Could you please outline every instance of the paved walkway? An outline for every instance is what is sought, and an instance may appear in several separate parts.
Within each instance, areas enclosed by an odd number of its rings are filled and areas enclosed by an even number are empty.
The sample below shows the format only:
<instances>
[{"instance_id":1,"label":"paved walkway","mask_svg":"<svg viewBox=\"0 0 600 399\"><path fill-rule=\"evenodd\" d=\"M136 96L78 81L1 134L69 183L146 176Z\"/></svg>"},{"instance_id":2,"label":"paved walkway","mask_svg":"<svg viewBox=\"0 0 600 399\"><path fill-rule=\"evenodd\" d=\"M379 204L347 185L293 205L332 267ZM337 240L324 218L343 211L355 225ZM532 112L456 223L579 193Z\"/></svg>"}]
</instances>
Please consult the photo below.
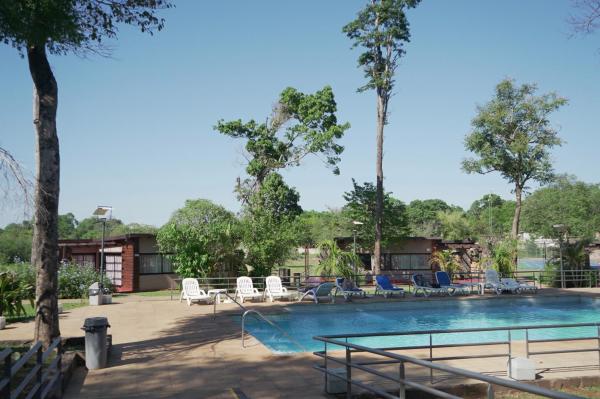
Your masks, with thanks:
<instances>
[{"instance_id":1,"label":"paved walkway","mask_svg":"<svg viewBox=\"0 0 600 399\"><path fill-rule=\"evenodd\" d=\"M251 337L247 342L249 348L241 349L239 324L226 314L240 314L236 304L219 304L219 315L213 321L212 306L200 305L189 306L167 298L132 296L114 298L114 304L100 307L86 307L74 309L61 316L61 333L65 337L82 335L81 327L86 317L105 316L109 319L114 346L108 369L78 372L71 383L64 398L244 398L310 398L323 397L323 376L312 368L317 359L311 354L275 355ZM565 377L573 374L555 368L570 365L597 364L597 354L563 355L552 364L547 359L539 360L537 365L551 368L553 372L545 374L544 378ZM12 324L0 333L0 340L29 339L33 334L33 322ZM506 359L491 359L452 364L470 369L498 373L505 369ZM265 311L276 311L280 305L262 304L251 305ZM595 376L599 374L597 368L580 370L579 374ZM585 294L600 295L600 289L582 290ZM412 354L425 357L424 352ZM555 291L543 290L552 295Z\"/></svg>"}]
</instances>

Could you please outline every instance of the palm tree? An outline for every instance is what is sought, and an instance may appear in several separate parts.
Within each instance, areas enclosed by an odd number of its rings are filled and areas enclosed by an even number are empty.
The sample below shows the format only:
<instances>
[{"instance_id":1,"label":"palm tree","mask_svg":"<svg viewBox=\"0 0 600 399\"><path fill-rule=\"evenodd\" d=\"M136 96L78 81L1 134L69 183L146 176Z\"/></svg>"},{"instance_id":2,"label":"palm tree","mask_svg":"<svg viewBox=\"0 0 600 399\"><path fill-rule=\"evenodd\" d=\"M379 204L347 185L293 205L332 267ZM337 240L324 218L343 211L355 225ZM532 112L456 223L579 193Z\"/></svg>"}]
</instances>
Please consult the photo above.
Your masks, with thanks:
<instances>
[{"instance_id":1,"label":"palm tree","mask_svg":"<svg viewBox=\"0 0 600 399\"><path fill-rule=\"evenodd\" d=\"M435 265L439 266L441 270L447 272L451 280L453 275L457 271L460 266L456 260L454 255L451 250L439 250L432 253L429 262L431 266Z\"/></svg>"},{"instance_id":2,"label":"palm tree","mask_svg":"<svg viewBox=\"0 0 600 399\"><path fill-rule=\"evenodd\" d=\"M321 273L329 276L333 275L340 276L350 279L354 279L353 265L361 261L360 259L355 253L342 250L338 246L334 240L326 240L319 243L318 247L321 251L320 256L321 259L317 269Z\"/></svg>"}]
</instances>

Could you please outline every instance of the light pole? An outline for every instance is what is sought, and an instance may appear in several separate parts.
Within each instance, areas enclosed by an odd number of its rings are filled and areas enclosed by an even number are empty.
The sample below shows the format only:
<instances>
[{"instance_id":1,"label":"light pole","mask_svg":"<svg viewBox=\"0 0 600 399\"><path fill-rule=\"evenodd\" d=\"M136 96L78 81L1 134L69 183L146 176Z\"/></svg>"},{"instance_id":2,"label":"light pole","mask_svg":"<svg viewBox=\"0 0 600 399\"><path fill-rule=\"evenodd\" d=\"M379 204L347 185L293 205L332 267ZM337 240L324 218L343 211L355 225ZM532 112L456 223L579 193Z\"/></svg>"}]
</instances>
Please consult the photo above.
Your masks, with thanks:
<instances>
[{"instance_id":1,"label":"light pole","mask_svg":"<svg viewBox=\"0 0 600 399\"><path fill-rule=\"evenodd\" d=\"M563 289L565 288L564 269L563 253L562 252L563 234L567 231L567 227L563 224L556 224L552 226L555 230L559 232L559 248L560 264L560 268L561 288Z\"/></svg>"},{"instance_id":2,"label":"light pole","mask_svg":"<svg viewBox=\"0 0 600 399\"><path fill-rule=\"evenodd\" d=\"M356 257L357 250L356 243L356 238L358 226L364 225L362 224L364 223L357 221L352 221L352 223L355 227L353 229L353 252ZM357 268L356 261L354 258L353 263L353 268L354 274L356 277L357 273Z\"/></svg>"},{"instance_id":3,"label":"light pole","mask_svg":"<svg viewBox=\"0 0 600 399\"><path fill-rule=\"evenodd\" d=\"M111 219L112 213L112 206L98 206L96 210L93 213L102 224L101 254L100 271L100 278L99 287L102 294L103 286L103 282L105 270L104 244L105 239L106 221Z\"/></svg>"}]
</instances>

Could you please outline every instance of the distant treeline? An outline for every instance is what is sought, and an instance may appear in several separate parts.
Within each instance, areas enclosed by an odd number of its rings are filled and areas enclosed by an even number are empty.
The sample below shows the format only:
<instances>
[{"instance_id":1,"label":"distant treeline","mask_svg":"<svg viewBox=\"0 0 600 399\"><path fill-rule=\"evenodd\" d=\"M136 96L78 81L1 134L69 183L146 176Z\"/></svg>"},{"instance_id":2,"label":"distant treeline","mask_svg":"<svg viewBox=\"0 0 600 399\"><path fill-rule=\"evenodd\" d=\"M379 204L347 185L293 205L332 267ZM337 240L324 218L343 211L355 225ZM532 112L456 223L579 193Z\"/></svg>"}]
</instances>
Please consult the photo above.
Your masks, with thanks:
<instances>
[{"instance_id":1,"label":"distant treeline","mask_svg":"<svg viewBox=\"0 0 600 399\"><path fill-rule=\"evenodd\" d=\"M395 224L387 231L396 230L412 236L440 237L448 240L479 239L486 236L505 237L510 231L515 205L514 201L504 199L494 194L487 194L476 201L466 210L438 199L414 200L406 205L393 197L388 216ZM600 230L600 185L581 182L570 176L560 176L555 182L528 195L523 202L522 231L537 237L553 238L557 234L552 225L563 224L568 227L570 236L585 239L592 239ZM348 204L341 208L324 211L305 211L300 215L301 231L298 235L298 245L313 244L336 237L352 236L353 225L351 221L356 219L356 198L347 198ZM0 230L0 263L10 263L16 260L28 261L30 257L32 232L32 225L29 220L18 224L11 224ZM102 226L95 218L88 218L78 221L72 213L59 216L59 235L61 239L101 238ZM129 233L156 233L158 229L153 226L135 223L125 224L119 219L107 221L107 236L123 235ZM370 236L370 231L357 231L359 238ZM358 229L369 230L362 225Z\"/></svg>"}]
</instances>

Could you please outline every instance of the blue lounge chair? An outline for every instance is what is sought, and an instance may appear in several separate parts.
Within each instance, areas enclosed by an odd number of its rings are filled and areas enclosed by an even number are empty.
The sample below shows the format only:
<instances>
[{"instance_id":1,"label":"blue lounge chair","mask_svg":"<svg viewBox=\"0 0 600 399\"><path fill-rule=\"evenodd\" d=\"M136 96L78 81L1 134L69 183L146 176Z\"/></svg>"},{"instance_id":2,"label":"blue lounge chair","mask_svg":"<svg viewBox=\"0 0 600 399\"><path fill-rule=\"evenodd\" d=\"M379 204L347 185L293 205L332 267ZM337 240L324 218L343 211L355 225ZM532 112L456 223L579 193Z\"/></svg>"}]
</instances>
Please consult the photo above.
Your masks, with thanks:
<instances>
[{"instance_id":1,"label":"blue lounge chair","mask_svg":"<svg viewBox=\"0 0 600 399\"><path fill-rule=\"evenodd\" d=\"M335 302L334 301L334 297L332 293L333 289L336 288L335 284L330 282L326 282L321 284L316 287L308 289L297 301L302 301L306 297L312 297L315 303L319 304L319 298L328 297L331 303Z\"/></svg>"},{"instance_id":2,"label":"blue lounge chair","mask_svg":"<svg viewBox=\"0 0 600 399\"><path fill-rule=\"evenodd\" d=\"M365 291L357 287L352 281L346 282L346 279L342 277L338 277L335 284L336 288L335 295L337 295L338 291L341 292L343 296L346 301L351 299L351 297L356 296L365 297L366 295Z\"/></svg>"},{"instance_id":3,"label":"blue lounge chair","mask_svg":"<svg viewBox=\"0 0 600 399\"><path fill-rule=\"evenodd\" d=\"M403 296L405 295L404 288L396 287L392 284L387 275L377 275L376 278L376 284L375 295L377 295L380 291L386 299L388 295L393 295L395 292Z\"/></svg>"},{"instance_id":4,"label":"blue lounge chair","mask_svg":"<svg viewBox=\"0 0 600 399\"><path fill-rule=\"evenodd\" d=\"M435 271L435 277L437 281L441 288L448 288L448 289L452 288L455 290L448 294L452 295L456 293L463 294L467 295L470 294L471 288L473 286L478 286L478 283L457 284L453 284L447 272L443 271Z\"/></svg>"}]
</instances>

